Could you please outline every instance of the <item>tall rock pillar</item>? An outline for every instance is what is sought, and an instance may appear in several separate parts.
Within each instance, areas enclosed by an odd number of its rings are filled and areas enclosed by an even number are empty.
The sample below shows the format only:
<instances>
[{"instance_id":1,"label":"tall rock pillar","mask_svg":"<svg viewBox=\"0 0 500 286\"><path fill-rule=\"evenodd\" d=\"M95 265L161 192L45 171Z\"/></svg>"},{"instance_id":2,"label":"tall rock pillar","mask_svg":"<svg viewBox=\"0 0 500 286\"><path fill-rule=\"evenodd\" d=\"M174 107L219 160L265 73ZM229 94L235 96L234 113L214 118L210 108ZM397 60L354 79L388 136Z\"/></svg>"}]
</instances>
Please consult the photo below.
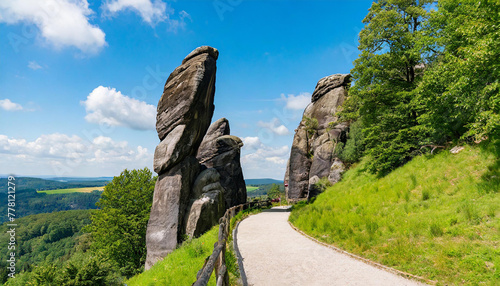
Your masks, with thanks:
<instances>
[{"instance_id":1,"label":"tall rock pillar","mask_svg":"<svg viewBox=\"0 0 500 286\"><path fill-rule=\"evenodd\" d=\"M288 200L306 199L318 195L315 191L314 184L321 178L328 178L330 182L335 183L340 179L340 175L344 170L342 162L334 155L336 145L344 136L348 127L345 123L330 125L337 120L335 115L339 106L342 105L347 95L347 91L350 86L350 74L335 74L321 79L317 84L315 89L312 95L311 102L306 108L303 114L303 118L295 132L290 155L285 176L285 184L289 185L285 188Z\"/></svg>"},{"instance_id":2,"label":"tall rock pillar","mask_svg":"<svg viewBox=\"0 0 500 286\"><path fill-rule=\"evenodd\" d=\"M154 170L159 176L155 188L150 218L148 224L146 237L147 255L145 268L148 269L175 249L178 243L185 232L185 221L186 213L190 205L190 198L194 182L200 172L200 165L196 157L198 149L210 124L214 109L214 103L216 71L216 61L218 57L218 51L212 47L204 46L193 50L170 75L166 82L163 94L158 104L156 128L161 141L156 148L154 158Z\"/></svg>"}]
</instances>

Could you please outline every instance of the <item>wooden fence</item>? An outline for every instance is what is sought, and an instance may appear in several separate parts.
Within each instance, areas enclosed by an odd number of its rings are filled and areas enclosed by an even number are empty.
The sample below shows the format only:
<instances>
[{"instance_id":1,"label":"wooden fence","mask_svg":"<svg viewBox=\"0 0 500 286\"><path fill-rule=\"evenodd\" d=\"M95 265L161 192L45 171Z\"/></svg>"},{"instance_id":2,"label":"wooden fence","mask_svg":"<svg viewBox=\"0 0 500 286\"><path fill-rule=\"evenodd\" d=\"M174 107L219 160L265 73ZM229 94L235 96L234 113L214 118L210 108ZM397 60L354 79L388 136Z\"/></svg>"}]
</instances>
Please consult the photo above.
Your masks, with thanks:
<instances>
[{"instance_id":1,"label":"wooden fence","mask_svg":"<svg viewBox=\"0 0 500 286\"><path fill-rule=\"evenodd\" d=\"M215 243L213 252L205 261L204 265L197 275L197 281L192 286L206 286L208 283L211 275L215 270L216 284L218 286L229 286L229 278L225 261L226 245L227 239L231 230L230 227L230 221L238 212L248 209L266 207L272 204L270 200L266 200L262 201L258 201L250 202L229 208L225 213L224 216L219 219L219 228L218 241Z\"/></svg>"}]
</instances>

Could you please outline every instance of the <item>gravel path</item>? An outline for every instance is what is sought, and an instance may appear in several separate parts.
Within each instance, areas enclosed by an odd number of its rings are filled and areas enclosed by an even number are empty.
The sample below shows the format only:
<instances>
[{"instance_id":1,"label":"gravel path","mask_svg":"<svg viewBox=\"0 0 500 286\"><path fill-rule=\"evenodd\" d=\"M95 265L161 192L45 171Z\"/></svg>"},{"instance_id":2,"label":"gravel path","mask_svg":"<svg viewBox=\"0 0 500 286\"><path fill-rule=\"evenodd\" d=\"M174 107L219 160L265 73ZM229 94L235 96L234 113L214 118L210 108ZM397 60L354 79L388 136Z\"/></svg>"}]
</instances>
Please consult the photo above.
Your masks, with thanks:
<instances>
[{"instance_id":1,"label":"gravel path","mask_svg":"<svg viewBox=\"0 0 500 286\"><path fill-rule=\"evenodd\" d=\"M247 218L240 223L237 229L237 245L240 253L243 258L243 266L248 285L258 286L263 285L329 285L381 285L385 286L392 285L424 285L382 270L340 253L332 249L314 242L294 230L287 222L290 213L285 208L274 208Z\"/></svg>"}]
</instances>

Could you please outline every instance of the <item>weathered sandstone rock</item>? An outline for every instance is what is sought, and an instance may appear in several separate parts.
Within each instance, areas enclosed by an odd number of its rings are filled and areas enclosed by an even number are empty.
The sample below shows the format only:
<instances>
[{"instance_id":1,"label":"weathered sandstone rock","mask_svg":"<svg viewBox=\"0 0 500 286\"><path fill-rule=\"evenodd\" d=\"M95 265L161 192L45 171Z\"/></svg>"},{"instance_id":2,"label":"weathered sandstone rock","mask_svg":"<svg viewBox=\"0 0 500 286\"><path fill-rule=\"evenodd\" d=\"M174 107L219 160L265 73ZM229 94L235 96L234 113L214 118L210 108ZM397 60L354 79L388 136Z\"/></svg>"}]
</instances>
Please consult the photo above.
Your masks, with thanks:
<instances>
[{"instance_id":1,"label":"weathered sandstone rock","mask_svg":"<svg viewBox=\"0 0 500 286\"><path fill-rule=\"evenodd\" d=\"M224 198L226 208L246 202L246 187L240 162L240 150L243 145L241 139L235 136L229 135L229 124L225 118L222 118L212 124L201 145L197 157L203 165L208 168L214 168L221 174L221 184L224 189Z\"/></svg>"},{"instance_id":2,"label":"weathered sandstone rock","mask_svg":"<svg viewBox=\"0 0 500 286\"><path fill-rule=\"evenodd\" d=\"M208 130L201 143L196 156L201 164L215 156L217 154L216 139L224 135L230 135L230 129L228 120L225 118L221 118L210 125Z\"/></svg>"},{"instance_id":3,"label":"weathered sandstone rock","mask_svg":"<svg viewBox=\"0 0 500 286\"><path fill-rule=\"evenodd\" d=\"M200 171L199 161L195 158L199 146L210 124L214 109L214 99L217 50L213 48L204 46L196 49L185 58L180 66L172 72L166 82L163 94L158 104L156 128L161 141L155 150L154 163L154 169L159 176L156 184L150 218L148 224L146 237L147 255L145 268L149 269L152 265L174 250L186 232L186 212L191 206L192 201L190 197L193 184Z\"/></svg>"},{"instance_id":4,"label":"weathered sandstone rock","mask_svg":"<svg viewBox=\"0 0 500 286\"><path fill-rule=\"evenodd\" d=\"M347 94L347 90L350 85L350 75L346 74L336 74L320 79L312 95L311 103L304 109L303 119L296 130L293 141L285 179L288 183L287 199L303 199L315 196L318 192L312 185L318 182L320 178L328 178L331 183L336 183L340 178L341 174L344 170L342 163L334 154L337 143L345 140L345 132L348 127L346 123L331 125L337 119L335 115L340 105L342 105Z\"/></svg>"},{"instance_id":5,"label":"weathered sandstone rock","mask_svg":"<svg viewBox=\"0 0 500 286\"><path fill-rule=\"evenodd\" d=\"M201 172L194 183L192 196L193 200L189 210L186 215L186 234L192 237L197 237L207 231L213 226L218 224L219 218L223 216L226 208L223 196L224 190L220 183L220 176L216 169L210 168Z\"/></svg>"},{"instance_id":6,"label":"weathered sandstone rock","mask_svg":"<svg viewBox=\"0 0 500 286\"><path fill-rule=\"evenodd\" d=\"M179 126L185 125L186 132L182 132L179 139L172 142L174 145L173 149L183 149L184 152L179 152L178 160L165 160L172 165L178 162L188 155L196 155L196 152L210 124L214 109L214 102L216 70L216 59L211 55L218 54L217 50L209 47L201 47L192 52L183 62L183 64L174 70L169 77L165 85L163 94L158 104L157 111L157 120L156 127L160 140L164 140L173 129ZM159 167L162 171L170 167L168 165Z\"/></svg>"},{"instance_id":7,"label":"weathered sandstone rock","mask_svg":"<svg viewBox=\"0 0 500 286\"><path fill-rule=\"evenodd\" d=\"M307 198L307 194L309 177L309 172L311 164L307 135L305 128L299 127L295 133L291 149L289 161L289 176L288 199L294 199Z\"/></svg>"},{"instance_id":8,"label":"weathered sandstone rock","mask_svg":"<svg viewBox=\"0 0 500 286\"><path fill-rule=\"evenodd\" d=\"M184 215L189 203L189 195L191 191L194 180L198 175L200 166L198 161L195 157L189 156L165 173L160 174L156 183L151 212L146 235L147 255L145 268L148 269L158 261L162 259L176 248L178 242L184 233L183 226Z\"/></svg>"},{"instance_id":9,"label":"weathered sandstone rock","mask_svg":"<svg viewBox=\"0 0 500 286\"><path fill-rule=\"evenodd\" d=\"M146 236L147 254L145 269L150 267L173 251L186 235L193 237L199 236L216 224L227 208L246 201L246 189L240 164L240 149L243 143L238 137L230 136L228 119L222 118L210 125L214 109L215 75L218 50L205 46L194 50L182 61L182 65L175 69L167 80L163 94L158 104L156 128L161 141L156 148L154 158L154 169L159 175L155 188L152 208Z\"/></svg>"},{"instance_id":10,"label":"weathered sandstone rock","mask_svg":"<svg viewBox=\"0 0 500 286\"><path fill-rule=\"evenodd\" d=\"M345 171L345 167L343 163L340 159L336 158L335 159L335 160L331 166L329 176L328 174L328 179L332 184L337 182L340 181L341 177L341 174Z\"/></svg>"}]
</instances>

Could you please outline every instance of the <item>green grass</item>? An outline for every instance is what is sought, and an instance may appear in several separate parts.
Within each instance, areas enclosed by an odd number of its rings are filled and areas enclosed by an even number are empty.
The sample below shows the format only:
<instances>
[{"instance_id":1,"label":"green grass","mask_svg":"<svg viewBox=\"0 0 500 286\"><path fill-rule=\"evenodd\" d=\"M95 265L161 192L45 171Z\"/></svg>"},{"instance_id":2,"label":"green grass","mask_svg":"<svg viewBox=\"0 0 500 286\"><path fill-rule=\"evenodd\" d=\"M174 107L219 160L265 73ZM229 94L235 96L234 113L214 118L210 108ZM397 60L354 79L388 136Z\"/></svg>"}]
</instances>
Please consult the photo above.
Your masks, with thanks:
<instances>
[{"instance_id":1,"label":"green grass","mask_svg":"<svg viewBox=\"0 0 500 286\"><path fill-rule=\"evenodd\" d=\"M171 253L163 260L157 263L150 269L129 279L125 283L130 286L149 286L172 285L192 285L196 280L197 273L203 266L206 257L212 254L215 242L217 242L218 230L218 226L216 226L200 237L183 243L180 247ZM215 278L213 274L208 285L215 285Z\"/></svg>"},{"instance_id":2,"label":"green grass","mask_svg":"<svg viewBox=\"0 0 500 286\"><path fill-rule=\"evenodd\" d=\"M446 150L434 156L420 156L384 177L379 178L363 171L365 161L344 174L343 180L319 195L313 203L296 205L290 216L290 221L299 228L317 239L391 267L436 281L440 284L500 285L500 177L498 156L481 148L468 146L465 150L455 155Z\"/></svg>"},{"instance_id":3,"label":"green grass","mask_svg":"<svg viewBox=\"0 0 500 286\"><path fill-rule=\"evenodd\" d=\"M38 193L55 194L63 194L80 192L83 193L90 193L95 190L102 191L104 190L104 186L100 187L96 187L76 188L59 189L49 190L45 190L37 191Z\"/></svg>"},{"instance_id":4,"label":"green grass","mask_svg":"<svg viewBox=\"0 0 500 286\"><path fill-rule=\"evenodd\" d=\"M259 187L251 186L246 186L246 188L247 192L251 192L256 190L260 188Z\"/></svg>"}]
</instances>

